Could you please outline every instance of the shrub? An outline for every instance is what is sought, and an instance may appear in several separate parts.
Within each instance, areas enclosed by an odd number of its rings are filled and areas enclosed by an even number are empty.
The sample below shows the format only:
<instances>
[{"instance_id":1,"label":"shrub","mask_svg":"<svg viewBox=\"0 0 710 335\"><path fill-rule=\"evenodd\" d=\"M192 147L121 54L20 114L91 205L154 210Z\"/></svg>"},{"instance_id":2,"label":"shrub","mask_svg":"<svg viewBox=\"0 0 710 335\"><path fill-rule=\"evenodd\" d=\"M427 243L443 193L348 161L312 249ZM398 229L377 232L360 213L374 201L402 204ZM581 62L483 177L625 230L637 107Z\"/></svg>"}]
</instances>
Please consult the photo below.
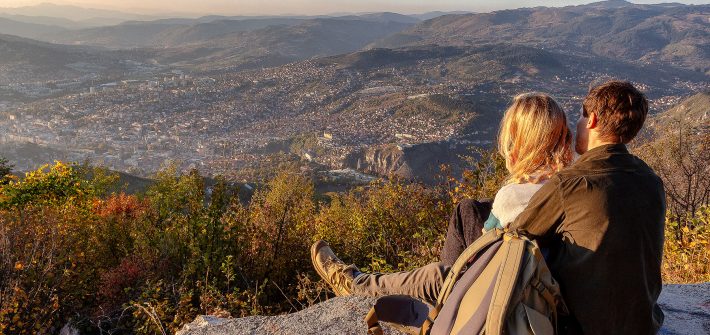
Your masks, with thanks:
<instances>
[{"instance_id":1,"label":"shrub","mask_svg":"<svg viewBox=\"0 0 710 335\"><path fill-rule=\"evenodd\" d=\"M171 166L156 174L154 184L141 195L114 194L116 176L103 169L57 163L27 174L24 179L11 179L0 185L0 334L56 333L69 320L88 333L172 334L201 313L238 317L294 311L324 300L331 294L310 265L309 248L314 239L325 238L346 261L358 264L363 271L389 271L410 269L438 260L450 213L458 199L492 197L506 178L504 162L496 153L481 151L470 161L474 169L465 171L461 180L449 176L436 188L389 177L340 194L316 195L312 180L297 169L286 168L258 188L248 204L239 200L239 190L222 179L206 180L196 171L181 173ZM710 207L701 203L694 212L670 209L667 221L663 275L666 282L710 281L708 255Z\"/></svg>"},{"instance_id":2,"label":"shrub","mask_svg":"<svg viewBox=\"0 0 710 335\"><path fill-rule=\"evenodd\" d=\"M23 181L12 181L0 189L0 275L2 279L0 286L0 328L3 333L21 334L52 333L72 316L78 313L86 314L93 302L93 289L98 279L95 270L97 255L93 239L96 235L96 222L91 212L92 188L90 181L82 180L72 166L58 162L53 166L45 166L36 171L27 173Z\"/></svg>"},{"instance_id":3,"label":"shrub","mask_svg":"<svg viewBox=\"0 0 710 335\"><path fill-rule=\"evenodd\" d=\"M425 264L438 259L451 206L446 194L438 189L427 189L424 185L413 183L405 183L395 180L381 180L375 182L367 188L355 190L343 195L335 195L329 205L323 208L316 219L317 225L317 237L327 240L353 263L366 265L364 269L372 271L388 271L400 268L411 268Z\"/></svg>"},{"instance_id":4,"label":"shrub","mask_svg":"<svg viewBox=\"0 0 710 335\"><path fill-rule=\"evenodd\" d=\"M710 281L710 207L706 206L701 208L698 212L684 220L678 220L673 216L669 215L666 224L666 229L664 249L664 256L662 272L664 282L671 283L685 283L706 282ZM678 235L677 230L683 234Z\"/></svg>"},{"instance_id":5,"label":"shrub","mask_svg":"<svg viewBox=\"0 0 710 335\"><path fill-rule=\"evenodd\" d=\"M708 212L710 195L710 134L696 130L680 122L673 124L674 128L656 139L641 145L636 151L656 172L663 180L667 206L664 252L663 279L667 282L681 283L710 281L710 254L708 247L708 241L710 237L709 216Z\"/></svg>"}]
</instances>

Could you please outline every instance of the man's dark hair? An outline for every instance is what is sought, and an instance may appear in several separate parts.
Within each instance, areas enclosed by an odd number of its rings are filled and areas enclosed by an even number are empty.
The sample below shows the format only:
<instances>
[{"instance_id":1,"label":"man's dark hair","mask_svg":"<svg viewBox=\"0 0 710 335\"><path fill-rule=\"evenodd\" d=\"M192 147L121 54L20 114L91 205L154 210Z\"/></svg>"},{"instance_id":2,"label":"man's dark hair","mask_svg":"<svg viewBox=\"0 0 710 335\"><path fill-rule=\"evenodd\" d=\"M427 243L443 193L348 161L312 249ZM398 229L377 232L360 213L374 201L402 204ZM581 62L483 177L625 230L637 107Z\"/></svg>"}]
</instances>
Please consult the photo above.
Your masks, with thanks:
<instances>
[{"instance_id":1,"label":"man's dark hair","mask_svg":"<svg viewBox=\"0 0 710 335\"><path fill-rule=\"evenodd\" d=\"M637 134L643 125L645 121L648 111L648 102L644 94L635 88L631 83L623 81L611 81L592 88L586 97L583 103L583 115L587 118L591 112L597 116L599 132L604 140L625 143L630 142Z\"/></svg>"}]
</instances>

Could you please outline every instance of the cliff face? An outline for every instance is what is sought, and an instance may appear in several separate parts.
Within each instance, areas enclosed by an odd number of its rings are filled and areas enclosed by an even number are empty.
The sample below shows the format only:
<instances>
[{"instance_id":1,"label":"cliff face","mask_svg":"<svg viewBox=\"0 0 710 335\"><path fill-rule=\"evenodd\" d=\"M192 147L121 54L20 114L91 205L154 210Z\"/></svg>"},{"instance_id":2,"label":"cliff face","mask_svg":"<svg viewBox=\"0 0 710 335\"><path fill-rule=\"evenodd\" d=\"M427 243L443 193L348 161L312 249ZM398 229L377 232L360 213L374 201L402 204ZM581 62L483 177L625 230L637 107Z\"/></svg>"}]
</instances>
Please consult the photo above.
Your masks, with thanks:
<instances>
[{"instance_id":1,"label":"cliff face","mask_svg":"<svg viewBox=\"0 0 710 335\"><path fill-rule=\"evenodd\" d=\"M265 334L299 335L304 334L366 334L367 329L363 319L373 302L374 298L356 297L341 297L329 300L296 313L270 317L259 316L236 319L223 319L212 317L199 317L192 323L184 327L177 335L212 335ZM659 301L665 315L664 325L659 334L665 335L694 334L707 334L710 329L710 283L691 285L665 285ZM385 333L392 335L401 335L401 333L385 326Z\"/></svg>"},{"instance_id":2,"label":"cliff face","mask_svg":"<svg viewBox=\"0 0 710 335\"><path fill-rule=\"evenodd\" d=\"M344 162L345 167L355 169L368 174L385 175L398 171L404 163L404 152L394 145L389 145L365 149L351 153L347 156Z\"/></svg>"},{"instance_id":3,"label":"cliff face","mask_svg":"<svg viewBox=\"0 0 710 335\"><path fill-rule=\"evenodd\" d=\"M434 183L439 172L441 164L449 164L455 169L460 168L461 160L460 155L468 154L466 145L449 142L433 142L413 145L388 145L369 148L354 152L348 155L343 162L344 167L355 169L364 173L384 176L395 175L407 179L413 179L427 183Z\"/></svg>"}]
</instances>

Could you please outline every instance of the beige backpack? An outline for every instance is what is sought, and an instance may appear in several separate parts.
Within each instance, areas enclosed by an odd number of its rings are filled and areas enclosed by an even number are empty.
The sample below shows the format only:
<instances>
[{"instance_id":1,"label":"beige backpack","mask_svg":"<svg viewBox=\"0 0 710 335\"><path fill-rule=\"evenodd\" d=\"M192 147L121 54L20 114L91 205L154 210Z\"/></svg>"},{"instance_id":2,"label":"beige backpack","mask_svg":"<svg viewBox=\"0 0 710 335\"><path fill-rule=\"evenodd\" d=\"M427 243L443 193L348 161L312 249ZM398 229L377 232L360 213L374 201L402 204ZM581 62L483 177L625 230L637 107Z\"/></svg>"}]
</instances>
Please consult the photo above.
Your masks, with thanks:
<instances>
[{"instance_id":1,"label":"beige backpack","mask_svg":"<svg viewBox=\"0 0 710 335\"><path fill-rule=\"evenodd\" d=\"M536 243L514 233L496 229L488 232L471 244L458 258L450 270L440 292L435 306L428 308L429 312L426 320L421 316L422 308L413 308L417 304L411 301L399 308L391 302L389 297L380 298L366 318L370 334L383 334L378 321L390 322L398 328L411 333L417 332L423 335L464 334L526 334L543 335L556 333L557 315L558 310L567 313L558 285L552 276ZM393 310L397 310L396 317L391 317ZM418 316L405 311L415 311ZM412 325L420 320L424 322ZM403 329L402 324L408 325Z\"/></svg>"}]
</instances>

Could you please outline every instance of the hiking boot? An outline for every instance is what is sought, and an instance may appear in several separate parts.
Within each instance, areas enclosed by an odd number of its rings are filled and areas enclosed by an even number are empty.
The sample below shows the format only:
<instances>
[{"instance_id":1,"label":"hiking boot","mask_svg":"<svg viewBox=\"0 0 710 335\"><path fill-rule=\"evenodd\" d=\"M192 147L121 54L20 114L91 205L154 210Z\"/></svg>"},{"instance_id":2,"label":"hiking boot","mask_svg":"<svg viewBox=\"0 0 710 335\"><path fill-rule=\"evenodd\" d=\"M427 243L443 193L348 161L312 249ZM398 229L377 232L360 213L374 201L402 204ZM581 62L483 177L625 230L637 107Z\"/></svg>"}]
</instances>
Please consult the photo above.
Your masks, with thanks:
<instances>
[{"instance_id":1,"label":"hiking boot","mask_svg":"<svg viewBox=\"0 0 710 335\"><path fill-rule=\"evenodd\" d=\"M353 272L359 270L353 265L347 265L338 258L325 240L319 240L312 245L311 250L311 257L313 265L320 277L326 281L331 287L337 296L347 296L352 294L354 277Z\"/></svg>"}]
</instances>

